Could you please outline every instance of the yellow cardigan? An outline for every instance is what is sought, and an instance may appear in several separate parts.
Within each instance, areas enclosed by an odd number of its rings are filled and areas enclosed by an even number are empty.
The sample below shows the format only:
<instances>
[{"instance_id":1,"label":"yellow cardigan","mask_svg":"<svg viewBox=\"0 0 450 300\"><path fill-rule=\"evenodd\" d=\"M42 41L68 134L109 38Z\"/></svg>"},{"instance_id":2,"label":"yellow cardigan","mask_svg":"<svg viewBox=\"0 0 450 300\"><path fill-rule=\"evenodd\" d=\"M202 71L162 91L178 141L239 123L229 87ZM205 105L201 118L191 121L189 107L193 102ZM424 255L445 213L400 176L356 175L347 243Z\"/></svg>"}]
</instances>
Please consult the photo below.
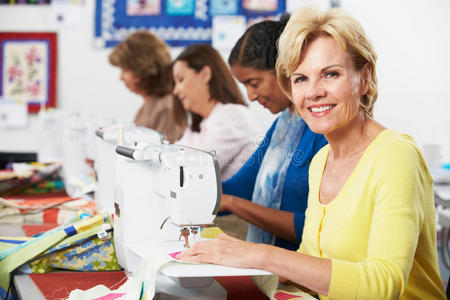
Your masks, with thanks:
<instances>
[{"instance_id":1,"label":"yellow cardigan","mask_svg":"<svg viewBox=\"0 0 450 300\"><path fill-rule=\"evenodd\" d=\"M332 259L332 272L329 296L322 299L446 299L444 288L439 274L436 241L434 197L432 178L420 151L411 137L397 133L391 130L384 130L367 148L355 169L334 200L326 206L319 203L319 188L329 150L328 144L318 152L311 163L309 179L310 190L302 241L298 252Z\"/></svg>"}]
</instances>

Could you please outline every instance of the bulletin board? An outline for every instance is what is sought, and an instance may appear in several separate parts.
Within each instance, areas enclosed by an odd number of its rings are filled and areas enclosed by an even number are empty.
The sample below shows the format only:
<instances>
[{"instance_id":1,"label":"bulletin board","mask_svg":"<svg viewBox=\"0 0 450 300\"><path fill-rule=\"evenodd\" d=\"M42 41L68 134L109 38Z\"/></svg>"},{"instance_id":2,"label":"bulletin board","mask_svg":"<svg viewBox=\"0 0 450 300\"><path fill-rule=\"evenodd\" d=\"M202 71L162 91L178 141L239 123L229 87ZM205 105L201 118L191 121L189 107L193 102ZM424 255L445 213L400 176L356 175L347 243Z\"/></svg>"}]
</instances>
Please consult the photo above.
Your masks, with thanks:
<instances>
[{"instance_id":1,"label":"bulletin board","mask_svg":"<svg viewBox=\"0 0 450 300\"><path fill-rule=\"evenodd\" d=\"M56 107L56 85L57 37L56 33L46 32L0 32L0 96L6 99L10 99L19 100L27 103L29 112L34 113L38 112L42 103L47 107Z\"/></svg>"},{"instance_id":2,"label":"bulletin board","mask_svg":"<svg viewBox=\"0 0 450 300\"><path fill-rule=\"evenodd\" d=\"M97 0L95 15L95 42L98 47L112 47L128 36L132 32L138 30L149 30L167 42L171 46L185 46L195 43L204 43L211 44L213 20L217 17L231 16L238 17L245 20L247 25L259 20L278 16L286 11L286 0L280 0Z\"/></svg>"}]
</instances>

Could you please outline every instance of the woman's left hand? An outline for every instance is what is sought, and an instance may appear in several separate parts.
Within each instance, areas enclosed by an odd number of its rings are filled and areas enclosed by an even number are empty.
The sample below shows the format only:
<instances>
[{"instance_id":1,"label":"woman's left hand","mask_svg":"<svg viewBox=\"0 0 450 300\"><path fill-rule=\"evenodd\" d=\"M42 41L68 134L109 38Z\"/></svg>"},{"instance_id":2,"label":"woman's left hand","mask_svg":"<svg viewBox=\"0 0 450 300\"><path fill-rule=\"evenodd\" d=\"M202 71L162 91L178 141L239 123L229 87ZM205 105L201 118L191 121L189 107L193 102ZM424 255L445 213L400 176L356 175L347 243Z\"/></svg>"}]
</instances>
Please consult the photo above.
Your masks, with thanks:
<instances>
[{"instance_id":1,"label":"woman's left hand","mask_svg":"<svg viewBox=\"0 0 450 300\"><path fill-rule=\"evenodd\" d=\"M230 211L230 207L232 207L232 203L233 197L234 196L226 194L222 194L221 197L221 201L219 209L219 212L226 211Z\"/></svg>"},{"instance_id":2,"label":"woman's left hand","mask_svg":"<svg viewBox=\"0 0 450 300\"><path fill-rule=\"evenodd\" d=\"M201 242L196 243L193 247L186 250L177 256L179 260L186 262L209 263L241 268L257 268L258 263L264 255L263 246L265 245L242 241L224 234L220 234L217 238L209 241Z\"/></svg>"}]
</instances>

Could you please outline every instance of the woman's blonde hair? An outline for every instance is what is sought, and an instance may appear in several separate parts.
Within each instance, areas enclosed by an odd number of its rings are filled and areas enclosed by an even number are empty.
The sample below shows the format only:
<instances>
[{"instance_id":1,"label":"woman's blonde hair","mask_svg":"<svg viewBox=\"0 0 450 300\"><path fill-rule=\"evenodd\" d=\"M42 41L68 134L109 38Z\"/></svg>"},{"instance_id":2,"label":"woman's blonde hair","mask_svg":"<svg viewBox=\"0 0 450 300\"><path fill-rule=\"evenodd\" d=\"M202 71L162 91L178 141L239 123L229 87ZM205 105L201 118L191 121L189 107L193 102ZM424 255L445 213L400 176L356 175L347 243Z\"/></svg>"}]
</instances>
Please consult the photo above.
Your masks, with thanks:
<instances>
[{"instance_id":1,"label":"woman's blonde hair","mask_svg":"<svg viewBox=\"0 0 450 300\"><path fill-rule=\"evenodd\" d=\"M278 42L278 48L279 54L276 64L276 68L279 85L285 94L292 100L291 83L290 76L299 65L304 55L304 51L311 42L323 34L331 36L337 42L339 46L351 56L354 65L357 70L360 71L367 62L371 68L371 80L367 94L361 99L361 106L371 117L373 114L373 107L377 99L378 91L375 65L377 57L372 45L361 25L349 14L338 8L332 8L325 12L314 6L303 6L295 11L291 16Z\"/></svg>"}]
</instances>

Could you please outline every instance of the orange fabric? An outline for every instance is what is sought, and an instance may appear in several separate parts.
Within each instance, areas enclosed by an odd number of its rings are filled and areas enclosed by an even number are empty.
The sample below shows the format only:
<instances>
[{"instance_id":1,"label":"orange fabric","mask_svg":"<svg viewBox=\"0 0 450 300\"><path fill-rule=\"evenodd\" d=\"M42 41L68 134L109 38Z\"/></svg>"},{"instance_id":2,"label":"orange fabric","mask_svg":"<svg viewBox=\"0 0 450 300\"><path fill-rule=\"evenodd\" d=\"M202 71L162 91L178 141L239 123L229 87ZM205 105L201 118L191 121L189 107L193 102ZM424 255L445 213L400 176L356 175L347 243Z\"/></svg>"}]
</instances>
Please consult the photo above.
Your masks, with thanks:
<instances>
[{"instance_id":1,"label":"orange fabric","mask_svg":"<svg viewBox=\"0 0 450 300\"><path fill-rule=\"evenodd\" d=\"M58 224L54 223L45 223L43 224L28 224L22 225L22 231L23 229L25 235L29 237L40 233L46 231L50 230L58 226Z\"/></svg>"},{"instance_id":2,"label":"orange fabric","mask_svg":"<svg viewBox=\"0 0 450 300\"><path fill-rule=\"evenodd\" d=\"M43 222L46 223L53 223L57 224L58 222L58 215L59 209L55 208L53 209L48 209L43 211Z\"/></svg>"}]
</instances>

